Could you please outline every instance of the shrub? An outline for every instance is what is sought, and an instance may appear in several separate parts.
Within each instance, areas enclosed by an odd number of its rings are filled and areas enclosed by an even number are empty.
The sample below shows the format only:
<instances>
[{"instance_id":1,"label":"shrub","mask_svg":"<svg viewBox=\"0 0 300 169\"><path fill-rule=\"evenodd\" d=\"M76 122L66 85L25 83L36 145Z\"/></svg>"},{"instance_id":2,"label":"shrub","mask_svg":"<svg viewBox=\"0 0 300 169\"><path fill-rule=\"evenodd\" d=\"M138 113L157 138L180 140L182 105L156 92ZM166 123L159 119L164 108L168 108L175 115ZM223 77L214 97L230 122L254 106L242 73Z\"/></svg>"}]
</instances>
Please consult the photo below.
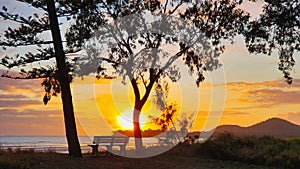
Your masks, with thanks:
<instances>
[{"instance_id":1,"label":"shrub","mask_svg":"<svg viewBox=\"0 0 300 169\"><path fill-rule=\"evenodd\" d=\"M256 137L235 137L232 135L227 133L213 139L210 139L204 143L199 145L195 146L197 150L197 154L202 157L209 158L224 160L243 161L243 162L255 164L293 169L300 168L300 140L298 139L287 140L274 138L275 137L266 137L268 136L258 138Z\"/></svg>"}]
</instances>

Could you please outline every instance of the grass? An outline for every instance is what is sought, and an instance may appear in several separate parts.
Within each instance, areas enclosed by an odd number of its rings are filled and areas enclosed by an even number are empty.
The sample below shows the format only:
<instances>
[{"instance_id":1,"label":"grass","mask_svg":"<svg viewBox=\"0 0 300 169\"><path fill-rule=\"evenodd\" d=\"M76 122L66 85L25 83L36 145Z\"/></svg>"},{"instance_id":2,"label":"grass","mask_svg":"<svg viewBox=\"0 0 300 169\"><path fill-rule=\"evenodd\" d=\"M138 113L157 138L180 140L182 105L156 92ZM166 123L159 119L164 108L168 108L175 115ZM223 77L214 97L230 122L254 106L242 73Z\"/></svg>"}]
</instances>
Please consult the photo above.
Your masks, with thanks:
<instances>
[{"instance_id":1,"label":"grass","mask_svg":"<svg viewBox=\"0 0 300 169\"><path fill-rule=\"evenodd\" d=\"M235 137L227 133L213 140L209 140L203 144L195 145L195 150L197 155L204 158L220 159L224 160L241 161L247 163L269 166L279 167L287 169L300 169L300 139L291 139L287 140L270 137L259 137L261 138L253 137Z\"/></svg>"},{"instance_id":2,"label":"grass","mask_svg":"<svg viewBox=\"0 0 300 169\"><path fill-rule=\"evenodd\" d=\"M51 152L36 152L32 149L26 151L18 149L14 150L10 149L4 151L0 149L0 169L116 169L176 169L249 169L268 169L273 168L296 169L300 169L300 139L278 139L271 137L263 137L259 138L253 137L235 137L229 134L224 134L215 139L211 139L202 144L195 144L191 145L185 144L180 144L167 152L160 155L147 158L143 158L139 159L114 156L104 156L94 157L89 154L85 154L83 158L70 158L68 155ZM156 150L154 146L151 150ZM130 150L128 154L132 153Z\"/></svg>"},{"instance_id":3,"label":"grass","mask_svg":"<svg viewBox=\"0 0 300 169\"><path fill-rule=\"evenodd\" d=\"M9 152L5 151L0 152L0 168L3 169L154 169L202 169L270 169L267 167L258 166L254 165L251 165L239 162L224 161L220 160L205 159L195 156L191 153L192 147L185 145L181 145L163 154L157 156L146 158L137 159L114 156L107 156L93 157L90 155L84 155L84 157L80 159L76 158L71 158L67 155L63 154L58 154L49 152L47 153L41 153L29 151L11 151Z\"/></svg>"}]
</instances>

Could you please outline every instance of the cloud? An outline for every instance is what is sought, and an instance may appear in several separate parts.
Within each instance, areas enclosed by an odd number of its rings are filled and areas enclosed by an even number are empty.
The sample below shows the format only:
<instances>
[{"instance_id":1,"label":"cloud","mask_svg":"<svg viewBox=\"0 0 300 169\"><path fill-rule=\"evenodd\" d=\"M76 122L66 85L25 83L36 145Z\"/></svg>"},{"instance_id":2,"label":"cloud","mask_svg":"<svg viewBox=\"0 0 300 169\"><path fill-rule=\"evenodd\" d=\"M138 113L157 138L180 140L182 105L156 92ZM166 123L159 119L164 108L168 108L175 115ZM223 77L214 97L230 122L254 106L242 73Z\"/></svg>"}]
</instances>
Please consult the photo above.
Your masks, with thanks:
<instances>
[{"instance_id":1,"label":"cloud","mask_svg":"<svg viewBox=\"0 0 300 169\"><path fill-rule=\"evenodd\" d=\"M300 91L300 79L295 79L294 83L291 85L286 84L283 80L260 82L253 83L245 82L231 82L227 84L227 91L226 102L223 116L220 124L235 124L243 126L247 126L258 122L268 118L277 117L283 118L287 120L295 123L300 125L300 114L296 113L292 113L286 114L286 112L295 112L299 109Z\"/></svg>"},{"instance_id":2,"label":"cloud","mask_svg":"<svg viewBox=\"0 0 300 169\"><path fill-rule=\"evenodd\" d=\"M10 79L2 77L0 77L0 107L10 107L27 105L32 104L41 104L42 106L42 95L44 94L44 90L41 84L40 80L34 79L36 80L20 80ZM1 74L1 68L0 70L0 76Z\"/></svg>"},{"instance_id":3,"label":"cloud","mask_svg":"<svg viewBox=\"0 0 300 169\"><path fill-rule=\"evenodd\" d=\"M285 91L277 89L254 89L256 90L247 91L246 94L248 98L244 98L244 99L248 99L250 101L261 102L263 105L263 103L280 104L299 104L300 96L300 91Z\"/></svg>"},{"instance_id":4,"label":"cloud","mask_svg":"<svg viewBox=\"0 0 300 169\"><path fill-rule=\"evenodd\" d=\"M0 109L0 116L1 116L9 114L10 115L11 114L15 114L19 112L17 109Z\"/></svg>"},{"instance_id":5,"label":"cloud","mask_svg":"<svg viewBox=\"0 0 300 169\"><path fill-rule=\"evenodd\" d=\"M65 135L65 130L63 120L63 114L61 110L40 110L28 109L21 111L14 109L0 109L0 135L19 135L17 136L28 135L33 136L37 135L60 136ZM76 120L78 132L79 135L86 135L78 120Z\"/></svg>"},{"instance_id":6,"label":"cloud","mask_svg":"<svg viewBox=\"0 0 300 169\"><path fill-rule=\"evenodd\" d=\"M38 104L42 105L42 101L32 100L0 100L0 107L20 107L28 105L37 104Z\"/></svg>"},{"instance_id":7,"label":"cloud","mask_svg":"<svg viewBox=\"0 0 300 169\"><path fill-rule=\"evenodd\" d=\"M24 99L29 98L25 95L19 94L0 94L0 98L1 100L10 99Z\"/></svg>"},{"instance_id":8,"label":"cloud","mask_svg":"<svg viewBox=\"0 0 300 169\"><path fill-rule=\"evenodd\" d=\"M243 82L231 82L227 84L227 90L228 90L231 97L235 95L234 99L239 102L245 104L249 103L250 104L257 104L262 105L265 107L269 107L274 105L287 104L299 104L300 96L300 79L295 79L294 84L290 85L287 84L283 81L270 81L253 83Z\"/></svg>"},{"instance_id":9,"label":"cloud","mask_svg":"<svg viewBox=\"0 0 300 169\"><path fill-rule=\"evenodd\" d=\"M0 86L0 90L7 91L12 91L16 89L24 89L34 91L36 91L38 85L39 88L40 86L40 90L42 89L40 80L31 80L25 79L27 80L15 79L10 79L2 77L0 77L0 81L1 85Z\"/></svg>"},{"instance_id":10,"label":"cloud","mask_svg":"<svg viewBox=\"0 0 300 169\"><path fill-rule=\"evenodd\" d=\"M223 115L248 115L251 113L239 111L229 111L227 110L223 112Z\"/></svg>"},{"instance_id":11,"label":"cloud","mask_svg":"<svg viewBox=\"0 0 300 169\"><path fill-rule=\"evenodd\" d=\"M27 109L21 111L16 109L0 109L0 135L64 135L64 126L62 112L59 110L46 110L48 109L43 110Z\"/></svg>"},{"instance_id":12,"label":"cloud","mask_svg":"<svg viewBox=\"0 0 300 169\"><path fill-rule=\"evenodd\" d=\"M226 87L228 87L232 89L232 87L235 88L253 87L268 87L289 88L296 88L300 87L300 79L293 79L293 83L291 85L287 84L284 80L266 81L260 82L228 82Z\"/></svg>"},{"instance_id":13,"label":"cloud","mask_svg":"<svg viewBox=\"0 0 300 169\"><path fill-rule=\"evenodd\" d=\"M283 113L278 115L278 116L287 120L294 123L299 124L300 124L300 112L289 112L287 113Z\"/></svg>"},{"instance_id":14,"label":"cloud","mask_svg":"<svg viewBox=\"0 0 300 169\"><path fill-rule=\"evenodd\" d=\"M226 109L227 112L242 112L246 111L249 112L249 110L255 109L260 107L256 104L251 103L253 104L251 104L247 104L247 106L246 106L243 104L236 105L236 103L234 106L228 107ZM263 105L264 108L270 108L274 107L274 104L261 103L260 105Z\"/></svg>"},{"instance_id":15,"label":"cloud","mask_svg":"<svg viewBox=\"0 0 300 169\"><path fill-rule=\"evenodd\" d=\"M28 118L32 119L37 118L58 118L56 117L62 118L62 114L61 111L57 110L43 110L27 109L20 111L16 109L0 109L0 119L4 119L4 118L8 119L14 118L12 119L23 118L21 119Z\"/></svg>"}]
</instances>

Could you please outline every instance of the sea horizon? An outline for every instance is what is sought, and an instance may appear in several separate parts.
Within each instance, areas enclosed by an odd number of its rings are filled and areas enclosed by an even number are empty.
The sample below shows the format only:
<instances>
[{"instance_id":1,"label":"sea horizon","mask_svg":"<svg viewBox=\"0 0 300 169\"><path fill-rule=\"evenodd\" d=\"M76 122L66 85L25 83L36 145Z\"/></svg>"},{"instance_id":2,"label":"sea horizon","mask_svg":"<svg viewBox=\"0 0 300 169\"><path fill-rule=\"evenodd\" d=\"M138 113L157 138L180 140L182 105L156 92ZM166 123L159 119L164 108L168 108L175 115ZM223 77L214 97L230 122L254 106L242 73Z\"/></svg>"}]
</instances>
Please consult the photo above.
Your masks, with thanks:
<instances>
[{"instance_id":1,"label":"sea horizon","mask_svg":"<svg viewBox=\"0 0 300 169\"><path fill-rule=\"evenodd\" d=\"M63 154L68 153L68 147L67 140L65 136L0 136L0 149L5 150L13 150L11 151L20 150L32 150L38 152L48 152L65 153ZM83 153L88 153L92 151L92 148L88 146L88 144L92 144L92 137L88 136L79 136L79 142ZM156 145L158 144L158 140L155 138L143 138L145 146L149 146ZM126 147L128 149L134 149L134 138L130 137L129 142Z\"/></svg>"}]
</instances>

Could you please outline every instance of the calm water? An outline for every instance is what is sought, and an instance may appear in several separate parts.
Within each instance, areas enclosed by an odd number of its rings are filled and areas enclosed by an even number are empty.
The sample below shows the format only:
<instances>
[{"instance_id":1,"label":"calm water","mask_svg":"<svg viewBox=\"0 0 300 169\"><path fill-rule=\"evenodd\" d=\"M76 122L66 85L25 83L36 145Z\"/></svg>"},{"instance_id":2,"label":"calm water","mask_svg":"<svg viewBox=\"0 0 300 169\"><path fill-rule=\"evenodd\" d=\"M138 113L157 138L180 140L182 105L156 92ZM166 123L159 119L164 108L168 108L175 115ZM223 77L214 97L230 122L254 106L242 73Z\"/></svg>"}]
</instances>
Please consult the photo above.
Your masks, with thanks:
<instances>
[{"instance_id":1,"label":"calm water","mask_svg":"<svg viewBox=\"0 0 300 169\"><path fill-rule=\"evenodd\" d=\"M11 148L12 149L20 149L24 150L29 149L33 149L36 151L52 151L60 153L67 153L67 141L65 137L63 136L54 136L48 137L50 136L0 136L0 148L5 149ZM86 145L93 143L92 142L92 137L79 137L79 141L81 146L82 152L90 152L91 148ZM145 146L149 146L158 144L158 140L155 138L143 138L143 141ZM130 138L128 144L126 148L129 149L133 149L134 147L134 139Z\"/></svg>"}]
</instances>

